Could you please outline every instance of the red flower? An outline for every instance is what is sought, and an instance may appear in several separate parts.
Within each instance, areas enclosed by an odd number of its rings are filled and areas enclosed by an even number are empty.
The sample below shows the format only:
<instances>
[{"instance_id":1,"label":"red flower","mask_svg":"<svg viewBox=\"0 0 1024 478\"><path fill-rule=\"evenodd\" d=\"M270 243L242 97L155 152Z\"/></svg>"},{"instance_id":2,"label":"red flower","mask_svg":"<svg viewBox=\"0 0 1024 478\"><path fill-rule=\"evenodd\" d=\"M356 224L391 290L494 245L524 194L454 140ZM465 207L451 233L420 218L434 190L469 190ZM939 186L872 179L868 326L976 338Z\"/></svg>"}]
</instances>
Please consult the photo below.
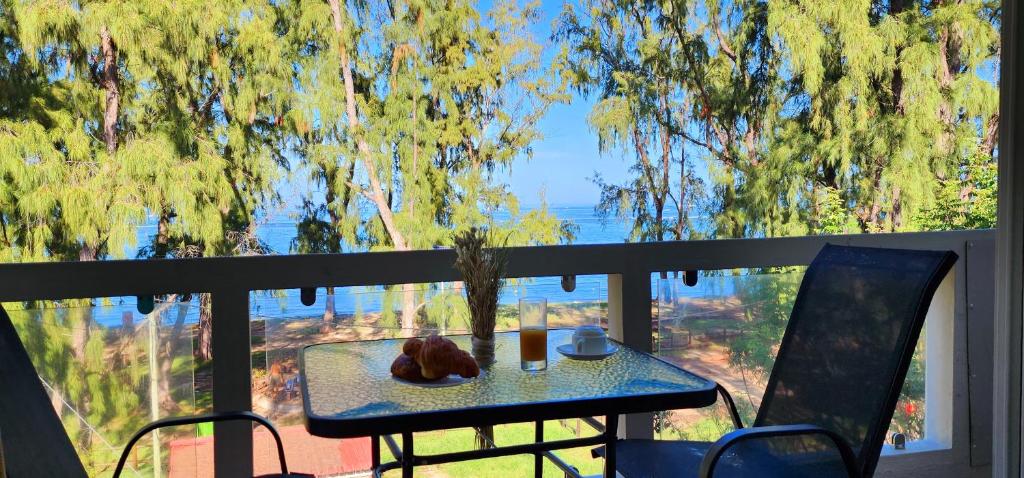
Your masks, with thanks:
<instances>
[{"instance_id":1,"label":"red flower","mask_svg":"<svg viewBox=\"0 0 1024 478\"><path fill-rule=\"evenodd\" d=\"M913 402L909 402L904 405L904 410L907 415L913 415L916 411L916 406Z\"/></svg>"}]
</instances>

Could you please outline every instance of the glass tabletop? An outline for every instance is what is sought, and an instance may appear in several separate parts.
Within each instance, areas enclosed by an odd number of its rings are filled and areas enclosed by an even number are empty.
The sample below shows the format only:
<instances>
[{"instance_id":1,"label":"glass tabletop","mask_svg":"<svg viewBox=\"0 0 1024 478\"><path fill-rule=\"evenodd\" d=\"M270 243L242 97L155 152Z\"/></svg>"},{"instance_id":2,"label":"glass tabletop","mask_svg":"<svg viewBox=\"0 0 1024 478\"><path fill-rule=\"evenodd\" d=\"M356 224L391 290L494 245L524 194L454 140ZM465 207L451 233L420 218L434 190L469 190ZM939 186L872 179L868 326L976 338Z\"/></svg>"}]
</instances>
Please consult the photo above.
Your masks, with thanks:
<instances>
[{"instance_id":1,"label":"glass tabletop","mask_svg":"<svg viewBox=\"0 0 1024 478\"><path fill-rule=\"evenodd\" d=\"M400 382L391 378L390 365L401 352L403 339L323 344L305 347L302 356L302 384L307 427L312 432L325 427L351 425L358 421L450 412L449 420L474 410L508 411L528 406L539 406L552 413L552 404L578 404L605 405L592 411L599 412L616 402L626 404L620 399L630 399L628 409L620 413L635 413L639 403L649 402L650 406L676 406L651 410L705 406L714 402L714 383L647 354L622 345L618 352L603 360L585 361L569 359L554 350L557 345L569 343L573 331L566 329L553 329L548 332L548 369L540 372L525 372L520 369L518 332L496 333L496 363L485 369L482 376L460 385L442 388L427 388ZM464 350L471 350L469 336L447 336ZM588 411L583 406L575 408L576 416L587 416Z\"/></svg>"}]
</instances>

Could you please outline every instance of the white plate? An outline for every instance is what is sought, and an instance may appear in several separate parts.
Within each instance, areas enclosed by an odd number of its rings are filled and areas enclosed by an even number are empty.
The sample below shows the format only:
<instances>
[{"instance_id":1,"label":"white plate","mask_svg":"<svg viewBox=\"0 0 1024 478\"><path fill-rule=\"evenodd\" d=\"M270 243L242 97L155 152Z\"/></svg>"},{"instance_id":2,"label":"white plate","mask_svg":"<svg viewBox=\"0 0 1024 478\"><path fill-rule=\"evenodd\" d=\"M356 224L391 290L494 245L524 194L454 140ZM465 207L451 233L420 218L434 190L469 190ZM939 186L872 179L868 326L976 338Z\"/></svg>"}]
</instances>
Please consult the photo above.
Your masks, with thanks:
<instances>
[{"instance_id":1,"label":"white plate","mask_svg":"<svg viewBox=\"0 0 1024 478\"><path fill-rule=\"evenodd\" d=\"M556 350L563 355L572 359L581 360L598 360L603 359L615 353L619 350L619 346L611 342L606 342L606 349L603 353L593 354L576 353L572 344L564 344L556 347Z\"/></svg>"},{"instance_id":2,"label":"white plate","mask_svg":"<svg viewBox=\"0 0 1024 478\"><path fill-rule=\"evenodd\" d=\"M477 377L465 378L455 374L449 375L448 377L428 382L415 382L407 380L391 375L392 379L400 383L413 386L425 388L439 388L455 386L464 384L480 378L484 375L484 371L482 369Z\"/></svg>"}]
</instances>

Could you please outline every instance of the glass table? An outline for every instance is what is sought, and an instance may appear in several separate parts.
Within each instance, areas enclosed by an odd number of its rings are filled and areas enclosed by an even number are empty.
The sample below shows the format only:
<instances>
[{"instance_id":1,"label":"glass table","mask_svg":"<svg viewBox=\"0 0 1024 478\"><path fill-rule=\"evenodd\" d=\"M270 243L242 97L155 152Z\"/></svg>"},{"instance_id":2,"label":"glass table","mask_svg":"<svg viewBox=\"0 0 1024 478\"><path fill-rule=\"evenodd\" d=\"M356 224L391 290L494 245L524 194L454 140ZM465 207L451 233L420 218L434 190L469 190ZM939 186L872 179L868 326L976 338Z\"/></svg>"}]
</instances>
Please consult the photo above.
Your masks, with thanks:
<instances>
[{"instance_id":1,"label":"glass table","mask_svg":"<svg viewBox=\"0 0 1024 478\"><path fill-rule=\"evenodd\" d=\"M651 355L620 344L620 351L602 360L584 361L565 358L554 347L570 342L572 329L553 329L548 332L548 369L541 372L525 372L520 369L518 332L496 333L496 363L484 369L481 377L453 387L429 388L399 382L391 377L390 364L401 352L404 339L321 344L304 347L300 355L301 387L306 428L312 435L329 438L372 437L372 465L377 476L387 470L402 467L404 478L412 477L412 467L516 454L534 454L538 477L545 456L569 474L571 470L550 452L555 450L605 444L606 476L614 477L615 445L618 415L710 406L716 399L716 384ZM480 427L519 422L536 422L536 443L426 456L415 456L412 433L466 427ZM542 421L605 416L604 432L593 437L543 442ZM397 461L380 464L380 436L391 449ZM464 350L470 350L470 336L447 336ZM402 447L390 435L402 435Z\"/></svg>"}]
</instances>

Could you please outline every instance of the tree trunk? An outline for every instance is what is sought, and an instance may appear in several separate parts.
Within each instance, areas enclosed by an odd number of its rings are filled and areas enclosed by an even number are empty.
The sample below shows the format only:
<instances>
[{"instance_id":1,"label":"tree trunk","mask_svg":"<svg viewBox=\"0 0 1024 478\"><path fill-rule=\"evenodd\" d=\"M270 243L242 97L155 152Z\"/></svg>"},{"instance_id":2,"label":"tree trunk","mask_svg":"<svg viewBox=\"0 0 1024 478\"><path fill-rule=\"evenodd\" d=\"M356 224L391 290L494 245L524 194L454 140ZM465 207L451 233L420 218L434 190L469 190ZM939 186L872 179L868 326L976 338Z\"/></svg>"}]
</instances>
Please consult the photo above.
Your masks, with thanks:
<instances>
[{"instance_id":1,"label":"tree trunk","mask_svg":"<svg viewBox=\"0 0 1024 478\"><path fill-rule=\"evenodd\" d=\"M947 26L942 28L939 37L939 85L941 90L946 90L951 87L955 77L962 68L961 53L962 40L958 34ZM947 155L953 152L955 139L954 135L955 121L953 107L945 98L940 102L938 114L944 128L939 140L938 150Z\"/></svg>"},{"instance_id":2,"label":"tree trunk","mask_svg":"<svg viewBox=\"0 0 1024 478\"><path fill-rule=\"evenodd\" d=\"M71 321L71 341L72 353L75 359L84 365L86 360L86 347L90 337L91 317L91 304L87 306L73 309L77 309L77 313L72 311L69 315L75 316L75 320Z\"/></svg>"},{"instance_id":3,"label":"tree trunk","mask_svg":"<svg viewBox=\"0 0 1024 478\"><path fill-rule=\"evenodd\" d=\"M334 323L334 300L335 302L334 288L327 288L327 303L324 308L324 327L328 327L329 324Z\"/></svg>"},{"instance_id":4,"label":"tree trunk","mask_svg":"<svg viewBox=\"0 0 1024 478\"><path fill-rule=\"evenodd\" d=\"M660 128L661 138L661 168L662 168L659 187L653 191L657 198L655 204L657 208L656 214L657 216L657 240L660 242L665 240L664 208L667 202L670 185L671 149L671 135L667 125ZM660 98L662 113L667 121L671 121L671 118L667 96L664 85Z\"/></svg>"},{"instance_id":5,"label":"tree trunk","mask_svg":"<svg viewBox=\"0 0 1024 478\"><path fill-rule=\"evenodd\" d=\"M903 225L903 216L902 205L901 190L898 186L893 189L892 195L891 228L892 232L897 232L901 230Z\"/></svg>"},{"instance_id":6,"label":"tree trunk","mask_svg":"<svg viewBox=\"0 0 1024 478\"><path fill-rule=\"evenodd\" d=\"M356 143L370 183L370 190L366 195L375 205L396 250L409 250L404 237L399 231L395 223L392 210L380 182L370 149L362 135L356 134L357 138ZM339 37L338 42L339 54L345 93L347 123L352 133L357 133L360 127L355 98L354 85L349 56L343 36L344 31L341 19L341 13L340 0L328 0L332 13L334 28Z\"/></svg>"},{"instance_id":7,"label":"tree trunk","mask_svg":"<svg viewBox=\"0 0 1024 478\"><path fill-rule=\"evenodd\" d=\"M198 328L197 346L195 351L195 355L199 360L208 361L212 359L212 311L210 298L210 294L206 293L200 295L200 318Z\"/></svg>"},{"instance_id":8,"label":"tree trunk","mask_svg":"<svg viewBox=\"0 0 1024 478\"><path fill-rule=\"evenodd\" d=\"M106 98L103 122L103 138L108 154L115 154L117 147L117 126L120 96L117 69L117 48L107 27L103 26L100 31L101 47L104 62L101 82L106 94ZM92 319L91 301L88 307L83 308L81 319L74 327L72 334L72 345L73 353L78 360L84 361L86 345L89 339ZM83 244L79 251L79 261L96 261L99 257L101 247L89 244Z\"/></svg>"},{"instance_id":9,"label":"tree trunk","mask_svg":"<svg viewBox=\"0 0 1024 478\"><path fill-rule=\"evenodd\" d=\"M879 230L878 223L878 217L881 210L881 206L879 202L878 192L880 188L882 169L879 165L873 174L872 181L872 201L869 209L865 210L861 209L858 213L859 222L863 232L876 232Z\"/></svg>"},{"instance_id":10,"label":"tree trunk","mask_svg":"<svg viewBox=\"0 0 1024 478\"><path fill-rule=\"evenodd\" d=\"M412 137L412 162L411 179L407 182L415 186L418 181L419 151L417 99L414 92L412 104L412 120L413 124ZM413 214L415 210L415 194L408 194L408 190L414 188L408 188L403 192L406 197L406 210L409 215Z\"/></svg>"},{"instance_id":11,"label":"tree trunk","mask_svg":"<svg viewBox=\"0 0 1024 478\"><path fill-rule=\"evenodd\" d=\"M170 384L170 376L175 354L179 347L188 309L185 304L178 303L177 316L170 334L161 342L158 390L161 407L166 411L178 411L178 406L171 395ZM166 304L161 311L153 314L153 320L159 320L160 313L177 300L178 295L172 295L167 298Z\"/></svg>"},{"instance_id":12,"label":"tree trunk","mask_svg":"<svg viewBox=\"0 0 1024 478\"><path fill-rule=\"evenodd\" d=\"M397 227L389 200L382 187L370 149L364 137L358 133L360 126L355 97L354 84L349 56L344 35L340 0L327 0L331 9L334 29L338 36L338 50L345 93L346 113L349 128L356 137L356 142L360 157L366 171L366 176L370 184L370 190L362 193L376 206L380 218L396 250L400 251L411 250L404 236ZM410 328L414 325L415 307L415 294L411 284L403 285L402 328Z\"/></svg>"},{"instance_id":13,"label":"tree trunk","mask_svg":"<svg viewBox=\"0 0 1024 478\"><path fill-rule=\"evenodd\" d=\"M164 259L170 254L169 245L170 239L169 235L170 211L165 207L161 212L157 226L157 234L155 240L155 246L153 252L154 257Z\"/></svg>"},{"instance_id":14,"label":"tree trunk","mask_svg":"<svg viewBox=\"0 0 1024 478\"><path fill-rule=\"evenodd\" d=\"M684 231L688 225L688 189L689 183L687 179L686 164L686 156L685 143L684 141L679 149L680 161L679 191L677 202L677 220L675 230L676 240L683 241L683 237ZM681 116L681 124L685 124L686 118L686 112L690 107L689 97L684 98Z\"/></svg>"},{"instance_id":15,"label":"tree trunk","mask_svg":"<svg viewBox=\"0 0 1024 478\"><path fill-rule=\"evenodd\" d=\"M902 95L904 83L902 75L902 70L897 66L894 70L890 85L892 97L891 98L891 111L902 115L905 110L905 106ZM890 0L889 5L889 14L891 18L903 11L907 8L907 0ZM899 45L895 50L895 58L900 58L903 48Z\"/></svg>"},{"instance_id":16,"label":"tree trunk","mask_svg":"<svg viewBox=\"0 0 1024 478\"><path fill-rule=\"evenodd\" d=\"M981 143L981 153L991 158L998 141L999 121L999 114L995 112L987 121L985 134Z\"/></svg>"},{"instance_id":17,"label":"tree trunk","mask_svg":"<svg viewBox=\"0 0 1024 478\"><path fill-rule=\"evenodd\" d=\"M71 313L78 317L72 323L71 339L72 351L75 358L84 364L85 358L86 347L90 337L92 321L92 310L93 304L90 298L87 303L82 307L73 308L72 311L77 310L78 314ZM79 261L86 262L94 261L98 259L98 255L97 248L84 244L79 251Z\"/></svg>"},{"instance_id":18,"label":"tree trunk","mask_svg":"<svg viewBox=\"0 0 1024 478\"><path fill-rule=\"evenodd\" d=\"M475 440L475 448L481 450L491 448L490 443L494 442L494 426L487 426L485 427L480 427L476 429Z\"/></svg>"},{"instance_id":19,"label":"tree trunk","mask_svg":"<svg viewBox=\"0 0 1024 478\"><path fill-rule=\"evenodd\" d=\"M113 155L116 151L118 146L117 134L120 97L118 69L117 64L117 46L112 38L108 27L103 25L100 32L102 54L104 63L101 78L102 86L105 91L105 108L103 122L103 137L108 153Z\"/></svg>"},{"instance_id":20,"label":"tree trunk","mask_svg":"<svg viewBox=\"0 0 1024 478\"><path fill-rule=\"evenodd\" d=\"M664 211L668 198L670 186L671 146L671 133L669 129L671 115L665 86L663 85L659 96L661 111L668 123L660 128L661 150L661 167L660 184L652 191L655 195L656 219L656 239L659 243L665 240L665 222ZM660 279L668 279L667 271L660 271Z\"/></svg>"},{"instance_id":21,"label":"tree trunk","mask_svg":"<svg viewBox=\"0 0 1024 478\"><path fill-rule=\"evenodd\" d=\"M401 286L402 292L402 301L401 324L401 328L406 331L410 331L414 329L416 324L416 315L417 308L415 284L404 284Z\"/></svg>"}]
</instances>

